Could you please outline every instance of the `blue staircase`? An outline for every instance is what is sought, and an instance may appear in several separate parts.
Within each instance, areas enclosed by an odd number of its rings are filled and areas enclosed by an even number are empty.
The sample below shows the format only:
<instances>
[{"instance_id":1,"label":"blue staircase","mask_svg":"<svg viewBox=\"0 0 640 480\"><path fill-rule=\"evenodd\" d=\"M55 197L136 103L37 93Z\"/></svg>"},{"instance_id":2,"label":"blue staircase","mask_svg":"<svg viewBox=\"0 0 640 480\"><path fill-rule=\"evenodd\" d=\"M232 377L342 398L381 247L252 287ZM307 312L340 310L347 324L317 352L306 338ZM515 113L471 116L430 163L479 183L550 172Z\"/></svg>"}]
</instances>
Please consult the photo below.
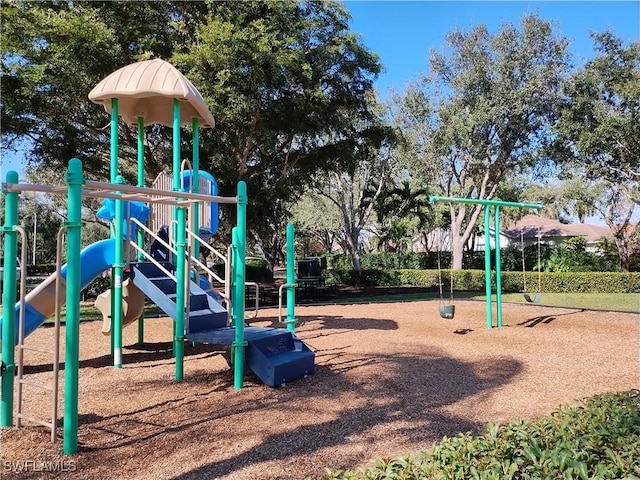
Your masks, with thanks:
<instances>
[{"instance_id":1,"label":"blue staircase","mask_svg":"<svg viewBox=\"0 0 640 480\"><path fill-rule=\"evenodd\" d=\"M244 337L248 344L246 351L246 361L249 368L266 384L273 388L313 373L314 369L315 353L291 332L285 329L268 327L244 327ZM231 345L235 338L235 327L227 327L210 331L188 334L186 339L199 343L205 343Z\"/></svg>"},{"instance_id":2,"label":"blue staircase","mask_svg":"<svg viewBox=\"0 0 640 480\"><path fill-rule=\"evenodd\" d=\"M248 342L247 361L249 368L266 384L273 387L285 384L292 380L309 375L314 372L315 353L293 334L285 329L268 329L262 328L259 337Z\"/></svg>"},{"instance_id":3,"label":"blue staircase","mask_svg":"<svg viewBox=\"0 0 640 480\"><path fill-rule=\"evenodd\" d=\"M244 335L248 345L246 349L246 362L250 369L266 384L273 387L281 385L314 372L315 354L291 332L285 329L266 327L245 327ZM235 339L235 328L228 325L227 312L213 297L190 280L189 313L186 339L198 343L232 345ZM175 321L176 317L176 282L168 276L152 262L131 263L133 283L152 301ZM176 268L170 263L162 262L163 267L173 274Z\"/></svg>"},{"instance_id":4,"label":"blue staircase","mask_svg":"<svg viewBox=\"0 0 640 480\"><path fill-rule=\"evenodd\" d=\"M131 263L132 278L133 282L142 292L171 318L175 321L177 312L176 305L177 289L176 282L168 276L152 262ZM197 332L226 327L228 323L228 317L225 309L195 283L190 281L189 288L189 303L188 332ZM174 274L176 268L170 263L162 263L163 267Z\"/></svg>"}]
</instances>

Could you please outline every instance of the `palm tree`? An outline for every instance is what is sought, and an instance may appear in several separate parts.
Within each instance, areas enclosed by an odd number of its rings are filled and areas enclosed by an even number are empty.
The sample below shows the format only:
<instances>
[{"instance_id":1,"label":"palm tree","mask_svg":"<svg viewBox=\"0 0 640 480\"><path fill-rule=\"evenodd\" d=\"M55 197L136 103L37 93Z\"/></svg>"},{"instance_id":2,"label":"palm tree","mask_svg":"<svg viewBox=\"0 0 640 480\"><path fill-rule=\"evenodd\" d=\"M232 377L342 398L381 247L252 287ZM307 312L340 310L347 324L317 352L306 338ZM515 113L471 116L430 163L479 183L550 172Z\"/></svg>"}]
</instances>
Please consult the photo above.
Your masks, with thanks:
<instances>
[{"instance_id":1,"label":"palm tree","mask_svg":"<svg viewBox=\"0 0 640 480\"><path fill-rule=\"evenodd\" d=\"M428 199L429 193L427 188L412 188L409 180L403 180L399 186L396 182L390 182L376 199L374 207L378 222L378 230L376 234L385 253L392 249L400 254L403 250L401 244L411 240L415 233L422 230L431 221L432 213ZM367 191L365 195L371 195Z\"/></svg>"}]
</instances>

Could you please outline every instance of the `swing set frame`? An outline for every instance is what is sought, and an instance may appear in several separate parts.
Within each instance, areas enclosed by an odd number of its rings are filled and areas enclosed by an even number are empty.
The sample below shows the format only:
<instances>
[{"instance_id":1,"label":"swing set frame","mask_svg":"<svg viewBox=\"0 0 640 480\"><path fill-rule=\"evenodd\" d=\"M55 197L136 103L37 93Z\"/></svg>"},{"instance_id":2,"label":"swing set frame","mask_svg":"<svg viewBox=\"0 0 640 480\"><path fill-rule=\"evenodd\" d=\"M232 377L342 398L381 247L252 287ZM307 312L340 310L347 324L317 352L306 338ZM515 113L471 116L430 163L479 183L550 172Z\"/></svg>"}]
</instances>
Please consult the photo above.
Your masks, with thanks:
<instances>
[{"instance_id":1,"label":"swing set frame","mask_svg":"<svg viewBox=\"0 0 640 480\"><path fill-rule=\"evenodd\" d=\"M541 209L543 205L535 203L526 203L512 202L497 200L490 200L434 196L430 196L428 201L435 202L462 203L480 205L484 206L484 227L485 249L485 283L486 305L486 322L488 330L493 328L492 299L491 270L490 223L491 207L494 211L495 251L496 302L496 325L498 328L502 327L502 297L500 249L500 219L499 211L500 207L506 207L523 208L537 210Z\"/></svg>"}]
</instances>

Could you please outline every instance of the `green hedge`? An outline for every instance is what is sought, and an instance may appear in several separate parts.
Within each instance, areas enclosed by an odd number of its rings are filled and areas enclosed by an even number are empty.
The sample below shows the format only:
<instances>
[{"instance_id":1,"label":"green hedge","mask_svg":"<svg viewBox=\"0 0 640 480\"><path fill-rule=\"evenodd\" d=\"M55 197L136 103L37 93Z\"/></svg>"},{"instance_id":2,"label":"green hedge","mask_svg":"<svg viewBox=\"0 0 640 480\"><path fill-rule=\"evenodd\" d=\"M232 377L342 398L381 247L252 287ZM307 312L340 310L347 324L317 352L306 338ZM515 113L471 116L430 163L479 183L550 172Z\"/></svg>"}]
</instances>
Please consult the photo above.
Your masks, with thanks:
<instances>
[{"instance_id":1,"label":"green hedge","mask_svg":"<svg viewBox=\"0 0 640 480\"><path fill-rule=\"evenodd\" d=\"M452 438L446 437L427 452L422 452L414 456L377 460L375 467L353 471L327 471L324 478L349 480L416 479L553 479L639 479L640 472L640 391L633 390L626 392L602 394L586 400L584 407L562 407L550 416L528 422L520 420L503 426L489 424L485 435L479 436L464 433Z\"/></svg>"},{"instance_id":2,"label":"green hedge","mask_svg":"<svg viewBox=\"0 0 640 480\"><path fill-rule=\"evenodd\" d=\"M49 263L46 264L27 265L27 275L49 275L55 272L56 268L56 263Z\"/></svg>"},{"instance_id":3,"label":"green hedge","mask_svg":"<svg viewBox=\"0 0 640 480\"><path fill-rule=\"evenodd\" d=\"M526 272L527 291L532 292L538 291L552 293L640 293L640 272L625 273L605 272L544 272L540 274L533 272ZM438 288L438 270L385 270L371 269L359 271L331 269L325 272L327 282L336 284L370 286L391 286L412 285ZM458 290L483 291L485 287L485 272L481 270L462 270L458 271L442 270L441 274L444 289L450 289L452 274L453 276L453 289ZM524 290L523 272L502 272L501 283L503 292L520 292ZM495 272L491 272L492 286L495 287ZM540 280L540 289L537 285Z\"/></svg>"},{"instance_id":4,"label":"green hedge","mask_svg":"<svg viewBox=\"0 0 640 480\"><path fill-rule=\"evenodd\" d=\"M247 259L245 267L245 281L256 282L270 281L273 280L273 272L269 270L267 261L263 259ZM212 269L221 277L224 277L224 264L215 264Z\"/></svg>"},{"instance_id":5,"label":"green hedge","mask_svg":"<svg viewBox=\"0 0 640 480\"><path fill-rule=\"evenodd\" d=\"M526 272L527 291L537 291L555 293L640 293L640 272L623 273L611 272L544 272L539 275L533 272ZM523 290L523 273L505 272L502 275L502 283L503 291L510 292L515 292ZM540 282L540 290L538 286L538 278Z\"/></svg>"},{"instance_id":6,"label":"green hedge","mask_svg":"<svg viewBox=\"0 0 640 480\"><path fill-rule=\"evenodd\" d=\"M437 269L439 256L441 268L446 269L450 268L451 262L451 253L444 251L439 253L435 252L377 253L361 253L360 258L361 269ZM576 258L572 258L570 271L618 271L618 256L604 256L588 252L583 252ZM530 272L536 270L538 263L547 264L559 248L550 245L542 244L539 256L536 245L525 247L524 252L525 270ZM522 272L523 251L517 246L501 248L501 271ZM464 251L462 261L463 269L484 269L485 263L485 251L470 252ZM329 254L326 259L329 267L339 269L349 269L353 268L351 255L343 254ZM632 257L630 261L631 271L639 271L638 264L640 258ZM492 266L495 258L495 250L491 250L490 254Z\"/></svg>"}]
</instances>

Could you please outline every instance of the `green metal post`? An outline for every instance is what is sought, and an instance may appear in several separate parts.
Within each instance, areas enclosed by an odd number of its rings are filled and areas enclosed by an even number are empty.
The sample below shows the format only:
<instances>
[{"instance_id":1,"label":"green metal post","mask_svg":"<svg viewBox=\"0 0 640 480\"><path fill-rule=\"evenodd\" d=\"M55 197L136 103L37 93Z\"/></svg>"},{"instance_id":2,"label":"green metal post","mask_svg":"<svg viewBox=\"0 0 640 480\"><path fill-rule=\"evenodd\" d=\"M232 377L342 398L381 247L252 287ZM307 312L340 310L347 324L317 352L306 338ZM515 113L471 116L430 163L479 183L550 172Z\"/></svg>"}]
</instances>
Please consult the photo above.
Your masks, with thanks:
<instances>
[{"instance_id":1,"label":"green metal post","mask_svg":"<svg viewBox=\"0 0 640 480\"><path fill-rule=\"evenodd\" d=\"M293 223L288 223L286 232L287 246L287 255L286 259L287 265L287 271L286 282L290 287L287 288L287 314L286 323L288 331L295 332L295 325L296 321L295 314L295 287L291 286L295 283L295 244L294 240L295 236L295 231Z\"/></svg>"},{"instance_id":2,"label":"green metal post","mask_svg":"<svg viewBox=\"0 0 640 480\"><path fill-rule=\"evenodd\" d=\"M119 102L118 98L111 98L110 141L110 182L115 184L118 173L118 163L119 145L118 132L119 110ZM115 271L112 266L111 271L111 300L110 298L112 317L114 310L115 300L113 288L113 280L115 276ZM115 340L113 324L113 317L112 319L112 327L110 337L110 354L114 357L115 346L114 344Z\"/></svg>"},{"instance_id":3,"label":"green metal post","mask_svg":"<svg viewBox=\"0 0 640 480\"><path fill-rule=\"evenodd\" d=\"M180 123L180 103L178 99L174 99L173 104L173 155L172 159L173 187L174 191L179 191L180 187L180 144L181 140Z\"/></svg>"},{"instance_id":4,"label":"green metal post","mask_svg":"<svg viewBox=\"0 0 640 480\"><path fill-rule=\"evenodd\" d=\"M495 247L495 255L496 287L496 310L497 326L498 328L502 327L502 315L501 282L501 274L500 229L500 218L499 205L495 205L494 210Z\"/></svg>"},{"instance_id":5,"label":"green metal post","mask_svg":"<svg viewBox=\"0 0 640 480\"><path fill-rule=\"evenodd\" d=\"M123 226L124 222L124 210L123 200L118 198L114 201L115 207L115 261L113 267L113 284L112 295L113 301L112 320L113 342L113 356L114 368L122 368L122 340L123 318L123 308L122 304L123 290L124 259L123 238L125 238L125 234ZM117 175L115 183L121 185L125 183L124 179L121 175Z\"/></svg>"},{"instance_id":6,"label":"green metal post","mask_svg":"<svg viewBox=\"0 0 640 480\"><path fill-rule=\"evenodd\" d=\"M184 347L186 294L185 287L185 274L186 264L185 260L186 246L185 238L186 230L186 211L184 207L173 206L174 230L173 236L177 253L175 274L177 279L176 304L176 319L174 325L174 340L173 345L175 360L175 380L182 380L184 375ZM180 164L180 103L178 99L174 99L173 104L173 191L181 191Z\"/></svg>"},{"instance_id":7,"label":"green metal post","mask_svg":"<svg viewBox=\"0 0 640 480\"><path fill-rule=\"evenodd\" d=\"M144 125L144 117L138 117L138 128L137 151L137 186L141 187L145 187L144 174L144 167L145 149L144 142L145 138ZM144 311L138 319L138 344L144 344ZM139 248L144 249L144 231L138 227L136 241ZM141 252L137 252L137 261L144 261L144 256Z\"/></svg>"},{"instance_id":8,"label":"green metal post","mask_svg":"<svg viewBox=\"0 0 640 480\"><path fill-rule=\"evenodd\" d=\"M172 187L173 191L178 192L181 186L180 175L180 146L181 142L180 121L181 116L180 111L180 103L178 99L173 99L173 117L172 132L173 136L172 155ZM172 240L177 242L177 227L176 223L178 219L178 208L174 205L172 209L172 224L169 230ZM177 329L177 321L173 323L174 352L174 356L176 355L175 346L175 340L178 336L182 337L183 333ZM184 315L178 310L177 315L182 317L182 322L184 325ZM173 261L177 264L177 259L173 257ZM176 364L176 377L178 367Z\"/></svg>"},{"instance_id":9,"label":"green metal post","mask_svg":"<svg viewBox=\"0 0 640 480\"><path fill-rule=\"evenodd\" d=\"M491 329L493 325L492 320L492 299L491 276L491 257L490 234L490 205L484 205L484 227L485 249L485 285L486 307L486 320L487 328Z\"/></svg>"},{"instance_id":10,"label":"green metal post","mask_svg":"<svg viewBox=\"0 0 640 480\"><path fill-rule=\"evenodd\" d=\"M174 99L173 104L173 138L172 155L173 153L172 162L172 186L174 191L180 191L181 187L180 168L180 145L181 141L180 120L180 103L178 99ZM173 206L173 220L177 222L177 207ZM176 237L176 226L174 222L173 226L173 233L172 237L175 241Z\"/></svg>"},{"instance_id":11,"label":"green metal post","mask_svg":"<svg viewBox=\"0 0 640 480\"><path fill-rule=\"evenodd\" d=\"M114 184L118 173L118 151L119 147L118 140L118 98L111 98L111 128L110 132L111 136L110 147L110 182Z\"/></svg>"},{"instance_id":12,"label":"green metal post","mask_svg":"<svg viewBox=\"0 0 640 480\"><path fill-rule=\"evenodd\" d=\"M232 304L232 318L235 323L235 340L233 344L234 364L234 389L239 390L243 387L244 367L244 356L247 343L244 338L245 296L245 255L246 233L246 218L247 192L245 182L239 181L237 189L237 225L233 230L234 258L232 275L234 282L233 286L235 294Z\"/></svg>"},{"instance_id":13,"label":"green metal post","mask_svg":"<svg viewBox=\"0 0 640 480\"><path fill-rule=\"evenodd\" d=\"M13 410L15 365L16 313L13 307L16 298L17 234L15 227L18 221L18 210L19 194L15 192L7 192L5 196L5 220L3 230L5 235L4 252L3 292L2 303L5 307L2 314L2 354L0 416L0 427L8 427L13 425ZM14 171L9 171L6 176L6 183L18 183L18 173Z\"/></svg>"},{"instance_id":14,"label":"green metal post","mask_svg":"<svg viewBox=\"0 0 640 480\"><path fill-rule=\"evenodd\" d=\"M174 340L175 370L175 380L183 380L184 352L184 344L186 301L186 287L185 283L186 279L186 210L183 206L177 208L178 223L176 245L177 257L176 270L175 274L177 279L175 335Z\"/></svg>"},{"instance_id":15,"label":"green metal post","mask_svg":"<svg viewBox=\"0 0 640 480\"><path fill-rule=\"evenodd\" d=\"M78 439L78 391L79 357L80 280L81 276L80 261L82 214L82 186L84 182L82 164L79 159L75 158L70 161L66 177L66 183L68 187L68 220L65 224L67 231L67 274L66 278L65 359L64 404L63 439L63 453L68 455L77 453Z\"/></svg>"},{"instance_id":16,"label":"green metal post","mask_svg":"<svg viewBox=\"0 0 640 480\"><path fill-rule=\"evenodd\" d=\"M192 164L191 191L194 193L200 193L199 184L199 119L196 117L192 117ZM196 237L189 237L187 242L190 246L190 255L199 260L200 245L199 238L200 227L199 220L200 204L197 202L192 205L192 217L188 219L189 227ZM199 286L200 282L199 275L196 269L193 281Z\"/></svg>"}]
</instances>

